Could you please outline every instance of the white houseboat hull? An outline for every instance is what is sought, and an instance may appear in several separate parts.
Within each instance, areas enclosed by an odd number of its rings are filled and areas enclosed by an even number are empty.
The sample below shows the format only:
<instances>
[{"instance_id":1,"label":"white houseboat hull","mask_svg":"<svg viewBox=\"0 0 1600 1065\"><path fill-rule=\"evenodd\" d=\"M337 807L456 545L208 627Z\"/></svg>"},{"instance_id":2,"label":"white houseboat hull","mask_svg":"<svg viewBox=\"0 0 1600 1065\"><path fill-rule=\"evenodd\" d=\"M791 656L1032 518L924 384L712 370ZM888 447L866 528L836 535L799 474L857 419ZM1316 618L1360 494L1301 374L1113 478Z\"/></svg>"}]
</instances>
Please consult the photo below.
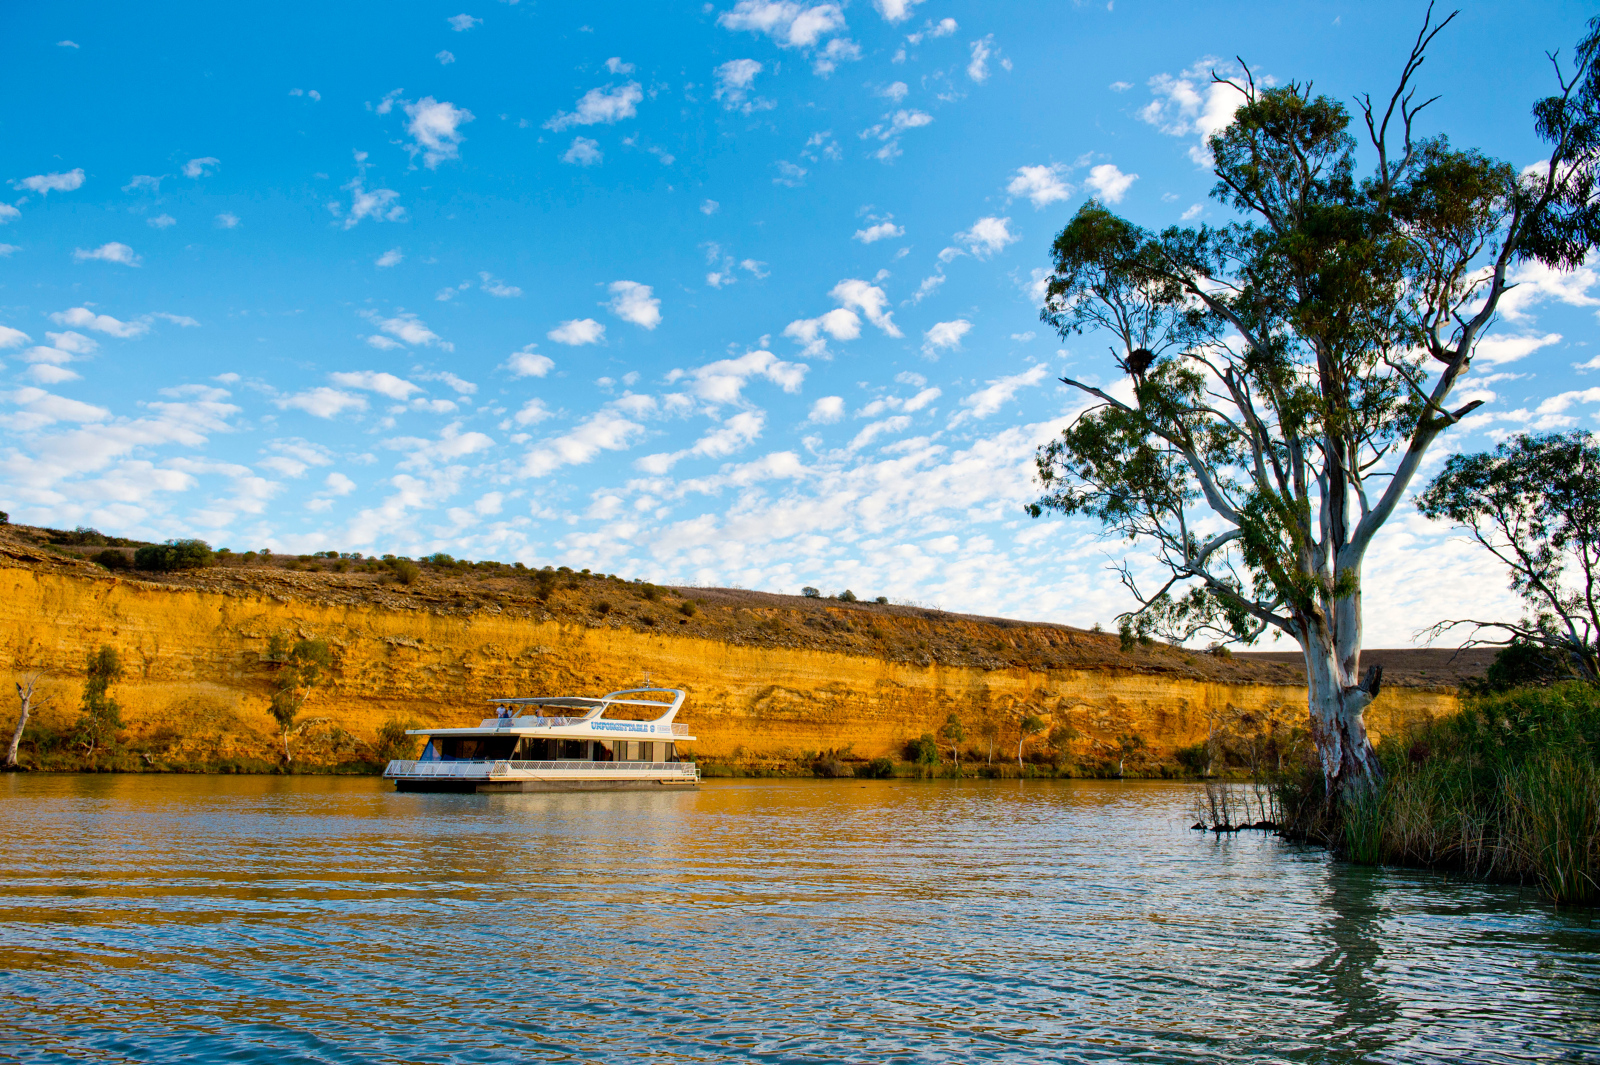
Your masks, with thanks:
<instances>
[{"instance_id":1,"label":"white houseboat hull","mask_svg":"<svg viewBox=\"0 0 1600 1065\"><path fill-rule=\"evenodd\" d=\"M394 781L401 792L511 793L644 790L693 790L699 787L699 773L693 762L495 761L430 761L391 760L383 776Z\"/></svg>"}]
</instances>

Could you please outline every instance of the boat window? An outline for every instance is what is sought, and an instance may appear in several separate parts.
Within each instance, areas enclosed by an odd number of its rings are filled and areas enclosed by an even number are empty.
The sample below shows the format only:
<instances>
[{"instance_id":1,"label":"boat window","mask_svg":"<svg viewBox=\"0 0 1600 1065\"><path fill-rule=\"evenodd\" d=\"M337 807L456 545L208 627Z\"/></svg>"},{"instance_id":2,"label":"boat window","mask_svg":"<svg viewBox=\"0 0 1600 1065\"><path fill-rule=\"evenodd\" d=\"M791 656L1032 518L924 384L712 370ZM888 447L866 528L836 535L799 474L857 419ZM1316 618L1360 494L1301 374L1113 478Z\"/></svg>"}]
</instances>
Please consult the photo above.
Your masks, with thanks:
<instances>
[{"instance_id":1,"label":"boat window","mask_svg":"<svg viewBox=\"0 0 1600 1065\"><path fill-rule=\"evenodd\" d=\"M654 762L656 745L654 742L641 742L640 748L639 760L645 762Z\"/></svg>"},{"instance_id":2,"label":"boat window","mask_svg":"<svg viewBox=\"0 0 1600 1065\"><path fill-rule=\"evenodd\" d=\"M666 762L674 762L678 761L674 742L668 741L662 745L664 749L662 760Z\"/></svg>"},{"instance_id":3,"label":"boat window","mask_svg":"<svg viewBox=\"0 0 1600 1065\"><path fill-rule=\"evenodd\" d=\"M435 741L440 744L442 758L449 760L499 760L512 758L516 737L500 736L498 737L446 737Z\"/></svg>"},{"instance_id":4,"label":"boat window","mask_svg":"<svg viewBox=\"0 0 1600 1065\"><path fill-rule=\"evenodd\" d=\"M588 759L587 742L580 740L559 740L551 742L559 744L560 750L558 756L558 760L583 760Z\"/></svg>"}]
</instances>

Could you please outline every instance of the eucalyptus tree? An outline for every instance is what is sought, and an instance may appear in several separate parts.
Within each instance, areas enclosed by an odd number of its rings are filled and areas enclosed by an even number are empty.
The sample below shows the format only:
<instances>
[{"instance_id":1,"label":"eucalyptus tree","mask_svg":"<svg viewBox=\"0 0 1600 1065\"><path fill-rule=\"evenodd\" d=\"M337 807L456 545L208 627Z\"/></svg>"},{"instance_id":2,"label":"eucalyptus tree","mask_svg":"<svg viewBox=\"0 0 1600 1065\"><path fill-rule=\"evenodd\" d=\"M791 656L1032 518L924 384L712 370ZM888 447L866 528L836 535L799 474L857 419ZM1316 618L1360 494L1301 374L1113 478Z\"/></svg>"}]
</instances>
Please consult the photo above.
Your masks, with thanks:
<instances>
[{"instance_id":1,"label":"eucalyptus tree","mask_svg":"<svg viewBox=\"0 0 1600 1065\"><path fill-rule=\"evenodd\" d=\"M1600 684L1600 441L1581 431L1566 434L1518 435L1489 452L1453 455L1419 498L1418 507L1428 517L1447 520L1461 527L1508 568L1512 586L1530 610L1518 621L1450 620L1433 627L1435 634L1458 625L1472 625L1474 642L1532 645L1577 677ZM1485 629L1505 632L1509 638L1501 642L1479 636Z\"/></svg>"},{"instance_id":2,"label":"eucalyptus tree","mask_svg":"<svg viewBox=\"0 0 1600 1065\"><path fill-rule=\"evenodd\" d=\"M1160 585L1143 584L1125 560L1121 577L1141 605L1127 616L1139 633L1251 643L1270 628L1297 640L1305 655L1312 731L1330 797L1367 788L1380 772L1363 715L1381 688L1381 667L1360 671L1364 561L1375 538L1406 495L1430 446L1480 404L1450 402L1519 265L1534 261L1565 270L1580 264L1600 234L1596 184L1600 146L1600 19L1590 23L1569 70L1553 55L1558 93L1534 104L1535 128L1550 148L1542 163L1522 169L1418 130L1417 72L1432 41L1454 15L1435 25L1431 8L1388 101L1357 97L1370 171L1358 177L1358 144L1347 107L1299 82L1264 88L1246 71L1240 80L1212 78L1240 95L1231 123L1208 141L1215 163L1214 198L1238 213L1228 225L1148 231L1090 200L1058 235L1042 318L1066 337L1093 330L1115 338L1112 359L1131 381L1104 386L1062 378L1096 402L1035 456L1044 494L1028 509L1093 516L1115 533L1153 548Z\"/></svg>"}]
</instances>

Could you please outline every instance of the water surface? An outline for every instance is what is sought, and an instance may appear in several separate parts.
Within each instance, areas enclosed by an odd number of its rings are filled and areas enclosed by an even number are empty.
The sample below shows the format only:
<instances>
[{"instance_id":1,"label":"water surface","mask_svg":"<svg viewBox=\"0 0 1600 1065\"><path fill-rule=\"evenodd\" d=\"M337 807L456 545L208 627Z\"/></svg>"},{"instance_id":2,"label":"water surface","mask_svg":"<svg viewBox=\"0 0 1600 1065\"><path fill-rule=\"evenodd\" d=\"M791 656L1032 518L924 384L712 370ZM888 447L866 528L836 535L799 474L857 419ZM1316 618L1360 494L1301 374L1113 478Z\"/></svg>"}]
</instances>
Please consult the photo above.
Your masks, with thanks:
<instances>
[{"instance_id":1,"label":"water surface","mask_svg":"<svg viewBox=\"0 0 1600 1065\"><path fill-rule=\"evenodd\" d=\"M710 781L700 793L491 796L400 795L373 779L25 775L0 778L0 1059L27 1062L1105 1062L1600 1061L1600 923L1590 911L1556 911L1525 891L1419 873L1351 868L1256 833L1221 840L1187 829L1191 786L1149 783Z\"/></svg>"}]
</instances>

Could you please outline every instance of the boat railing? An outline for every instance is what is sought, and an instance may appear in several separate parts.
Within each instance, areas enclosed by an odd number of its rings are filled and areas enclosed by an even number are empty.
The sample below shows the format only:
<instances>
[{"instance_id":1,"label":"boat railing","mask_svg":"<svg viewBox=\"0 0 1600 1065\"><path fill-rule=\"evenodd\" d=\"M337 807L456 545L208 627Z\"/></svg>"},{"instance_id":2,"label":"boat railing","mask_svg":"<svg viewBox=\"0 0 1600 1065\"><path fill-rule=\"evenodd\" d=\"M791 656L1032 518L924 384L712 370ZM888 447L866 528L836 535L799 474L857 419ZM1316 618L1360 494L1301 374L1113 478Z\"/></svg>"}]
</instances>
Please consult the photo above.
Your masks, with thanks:
<instances>
[{"instance_id":1,"label":"boat railing","mask_svg":"<svg viewBox=\"0 0 1600 1065\"><path fill-rule=\"evenodd\" d=\"M591 719L567 717L535 717L531 718L495 718L483 719L480 728L497 730L564 727L579 724ZM689 736L692 732L687 724L673 723L667 724L620 721L614 722L610 719L601 719L597 724L603 728L614 723L629 725L647 724L651 726L649 734L680 736Z\"/></svg>"},{"instance_id":2,"label":"boat railing","mask_svg":"<svg viewBox=\"0 0 1600 1065\"><path fill-rule=\"evenodd\" d=\"M659 762L625 761L601 762L582 760L527 761L518 760L391 760L384 773L384 777L469 778L488 778L546 771L644 772L669 775L697 776L697 768L694 762Z\"/></svg>"}]
</instances>

